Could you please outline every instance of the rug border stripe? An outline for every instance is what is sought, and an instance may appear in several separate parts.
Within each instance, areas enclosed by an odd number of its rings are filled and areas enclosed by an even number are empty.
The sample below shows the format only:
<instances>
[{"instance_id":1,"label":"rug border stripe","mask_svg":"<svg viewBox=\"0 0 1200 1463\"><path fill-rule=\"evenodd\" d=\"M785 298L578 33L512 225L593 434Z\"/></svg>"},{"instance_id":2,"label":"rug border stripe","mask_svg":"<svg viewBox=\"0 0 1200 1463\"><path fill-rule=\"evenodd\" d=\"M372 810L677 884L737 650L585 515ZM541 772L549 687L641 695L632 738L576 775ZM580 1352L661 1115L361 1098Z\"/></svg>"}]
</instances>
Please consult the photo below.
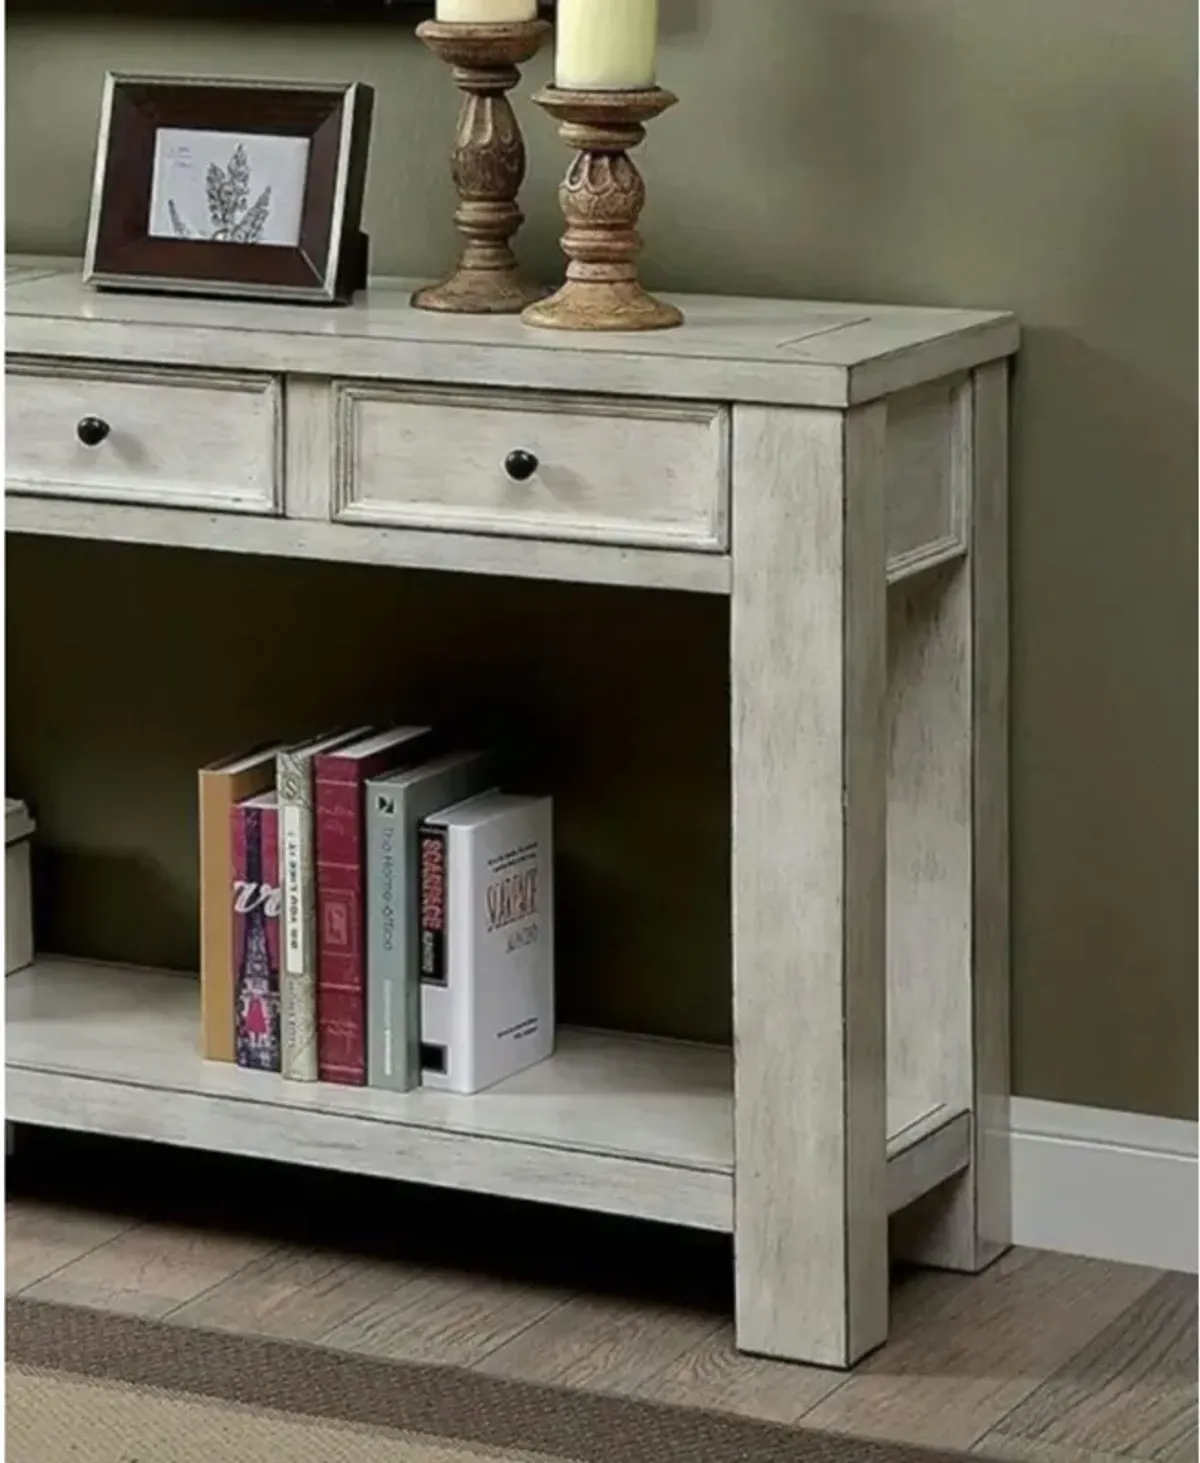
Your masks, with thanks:
<instances>
[{"instance_id":1,"label":"rug border stripe","mask_svg":"<svg viewBox=\"0 0 1200 1463\"><path fill-rule=\"evenodd\" d=\"M311 1418L423 1435L442 1441L544 1453L579 1463L645 1463L646 1458L696 1458L708 1463L963 1463L963 1455L887 1444L654 1401L586 1392L488 1376L459 1367L375 1358L302 1343L203 1328L18 1297L6 1299L6 1354L10 1363Z\"/></svg>"}]
</instances>

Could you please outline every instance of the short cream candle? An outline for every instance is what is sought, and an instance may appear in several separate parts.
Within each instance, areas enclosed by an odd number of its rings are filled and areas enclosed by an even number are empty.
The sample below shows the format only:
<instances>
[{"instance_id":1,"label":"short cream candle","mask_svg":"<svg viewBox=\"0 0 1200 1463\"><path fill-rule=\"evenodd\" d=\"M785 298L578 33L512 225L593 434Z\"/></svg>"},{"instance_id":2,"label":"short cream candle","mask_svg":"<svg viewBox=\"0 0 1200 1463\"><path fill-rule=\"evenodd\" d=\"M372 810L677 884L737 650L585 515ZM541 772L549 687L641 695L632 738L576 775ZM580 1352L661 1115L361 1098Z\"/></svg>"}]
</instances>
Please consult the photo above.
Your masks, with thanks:
<instances>
[{"instance_id":1,"label":"short cream candle","mask_svg":"<svg viewBox=\"0 0 1200 1463\"><path fill-rule=\"evenodd\" d=\"M538 0L436 0L436 20L441 23L452 24L503 24L536 20Z\"/></svg>"},{"instance_id":2,"label":"short cream candle","mask_svg":"<svg viewBox=\"0 0 1200 1463\"><path fill-rule=\"evenodd\" d=\"M656 52L658 21L658 0L559 0L556 17L556 63L555 84L563 90L629 90L653 87L656 81Z\"/></svg>"}]
</instances>

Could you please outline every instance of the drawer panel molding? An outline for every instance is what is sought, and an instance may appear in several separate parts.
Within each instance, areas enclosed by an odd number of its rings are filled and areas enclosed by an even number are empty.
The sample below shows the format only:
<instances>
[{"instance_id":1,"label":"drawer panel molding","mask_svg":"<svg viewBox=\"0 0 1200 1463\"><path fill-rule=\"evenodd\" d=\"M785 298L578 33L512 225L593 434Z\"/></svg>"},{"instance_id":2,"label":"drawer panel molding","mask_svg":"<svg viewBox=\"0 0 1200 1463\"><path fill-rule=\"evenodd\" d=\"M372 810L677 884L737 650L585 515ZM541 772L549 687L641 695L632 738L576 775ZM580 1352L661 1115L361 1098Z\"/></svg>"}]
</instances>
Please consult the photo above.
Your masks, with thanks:
<instances>
[{"instance_id":1,"label":"drawer panel molding","mask_svg":"<svg viewBox=\"0 0 1200 1463\"><path fill-rule=\"evenodd\" d=\"M332 386L333 436L333 518L342 523L724 552L728 544L729 412L718 404L505 393L487 390L448 391L335 380Z\"/></svg>"},{"instance_id":2,"label":"drawer panel molding","mask_svg":"<svg viewBox=\"0 0 1200 1463\"><path fill-rule=\"evenodd\" d=\"M893 583L967 555L970 517L970 484L973 467L973 395L971 378L962 375L897 394L888 400L885 455L885 508L888 580Z\"/></svg>"},{"instance_id":3,"label":"drawer panel molding","mask_svg":"<svg viewBox=\"0 0 1200 1463\"><path fill-rule=\"evenodd\" d=\"M246 373L12 358L6 364L7 492L20 494L270 515L283 512L284 397L278 377Z\"/></svg>"}]
</instances>

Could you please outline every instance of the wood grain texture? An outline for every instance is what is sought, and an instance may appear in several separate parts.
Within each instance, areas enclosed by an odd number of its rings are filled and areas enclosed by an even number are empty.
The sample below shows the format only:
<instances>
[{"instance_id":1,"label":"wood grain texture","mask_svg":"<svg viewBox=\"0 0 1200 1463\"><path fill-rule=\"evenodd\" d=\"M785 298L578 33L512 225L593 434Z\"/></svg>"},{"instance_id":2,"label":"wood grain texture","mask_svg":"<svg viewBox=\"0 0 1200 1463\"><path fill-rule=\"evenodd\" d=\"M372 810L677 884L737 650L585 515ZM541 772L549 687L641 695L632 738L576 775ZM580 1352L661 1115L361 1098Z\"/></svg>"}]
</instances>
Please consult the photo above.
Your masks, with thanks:
<instances>
[{"instance_id":1,"label":"wood grain texture","mask_svg":"<svg viewBox=\"0 0 1200 1463\"><path fill-rule=\"evenodd\" d=\"M887 1213L892 1215L966 1170L971 1159L972 1125L970 1111L939 1107L932 1110L905 1135L889 1135L886 1185Z\"/></svg>"},{"instance_id":2,"label":"wood grain texture","mask_svg":"<svg viewBox=\"0 0 1200 1463\"><path fill-rule=\"evenodd\" d=\"M889 1082L975 1112L973 1163L963 1178L919 1204L898 1231L899 1250L917 1260L974 1272L994 1259L1011 1241L1008 871L1007 393L1004 363L974 381L971 444L971 556L967 569L939 575L897 599L893 621L890 692L892 728L889 807Z\"/></svg>"},{"instance_id":3,"label":"wood grain texture","mask_svg":"<svg viewBox=\"0 0 1200 1463\"><path fill-rule=\"evenodd\" d=\"M493 535L271 519L90 502L80 503L11 495L5 505L6 526L10 532L371 565L394 568L433 569L475 574L692 591L722 596L729 594L730 566L728 557L706 552L506 538Z\"/></svg>"},{"instance_id":4,"label":"wood grain texture","mask_svg":"<svg viewBox=\"0 0 1200 1463\"><path fill-rule=\"evenodd\" d=\"M6 1202L4 1237L7 1293L15 1293L43 1279L131 1228L134 1221L123 1216L97 1213L23 1199L18 1203Z\"/></svg>"},{"instance_id":5,"label":"wood grain texture","mask_svg":"<svg viewBox=\"0 0 1200 1463\"><path fill-rule=\"evenodd\" d=\"M735 414L732 641L733 857L737 1343L747 1351L846 1367L884 1340L887 1332L887 1245L885 1179L885 682L884 481L885 409L876 407L848 415L744 408Z\"/></svg>"},{"instance_id":6,"label":"wood grain texture","mask_svg":"<svg viewBox=\"0 0 1200 1463\"><path fill-rule=\"evenodd\" d=\"M577 1296L554 1308L546 1316L488 1355L476 1369L488 1374L557 1386L622 1393L636 1393L648 1373L675 1360L720 1326L722 1318L708 1311L648 1304L639 1299Z\"/></svg>"},{"instance_id":7,"label":"wood grain texture","mask_svg":"<svg viewBox=\"0 0 1200 1463\"><path fill-rule=\"evenodd\" d=\"M7 349L17 354L202 366L218 360L231 369L473 386L840 408L963 371L1015 351L1020 333L1011 315L999 312L673 295L688 319L685 330L614 335L530 330L513 316L431 315L408 303L420 280L380 280L337 314L284 304L95 295L80 283L77 262L55 276L21 282L7 300Z\"/></svg>"},{"instance_id":8,"label":"wood grain texture","mask_svg":"<svg viewBox=\"0 0 1200 1463\"><path fill-rule=\"evenodd\" d=\"M150 1316L162 1316L234 1274L268 1247L266 1241L156 1224L144 1224L128 1229L26 1289L29 1298Z\"/></svg>"},{"instance_id":9,"label":"wood grain texture","mask_svg":"<svg viewBox=\"0 0 1200 1463\"><path fill-rule=\"evenodd\" d=\"M331 395L336 424L333 514L341 522L716 551L725 550L728 491L728 411L702 403L685 405L562 395L458 392L334 382ZM505 470L506 458L516 449L535 456L538 470L525 481L514 481Z\"/></svg>"},{"instance_id":10,"label":"wood grain texture","mask_svg":"<svg viewBox=\"0 0 1200 1463\"><path fill-rule=\"evenodd\" d=\"M1012 1242L1011 1145L1011 1077L1009 631L1009 362L997 361L975 372L972 498L972 711L973 1001L975 1160L969 1187L950 1219L946 1243L961 1250L966 1233L968 1270L987 1263Z\"/></svg>"},{"instance_id":11,"label":"wood grain texture","mask_svg":"<svg viewBox=\"0 0 1200 1463\"><path fill-rule=\"evenodd\" d=\"M8 979L8 1112L17 1120L488 1192L727 1230L731 1226L730 1053L701 1045L561 1031L557 1056L472 1099L420 1090L405 1094L297 1083L200 1059L197 1042L198 992L193 979L75 962L44 962Z\"/></svg>"},{"instance_id":12,"label":"wood grain texture","mask_svg":"<svg viewBox=\"0 0 1200 1463\"><path fill-rule=\"evenodd\" d=\"M714 1407L782 1423L798 1421L847 1382L846 1371L772 1361L738 1352L732 1327L723 1327L669 1366L648 1376L643 1389L645 1395L686 1406ZM878 1357L885 1358L899 1345L919 1346L927 1318L946 1308L963 1291L964 1281L948 1272L900 1266L892 1276L889 1341ZM987 1347L990 1337L981 1331L976 1339L980 1347Z\"/></svg>"},{"instance_id":13,"label":"wood grain texture","mask_svg":"<svg viewBox=\"0 0 1200 1463\"><path fill-rule=\"evenodd\" d=\"M643 1394L680 1405L719 1408L767 1420L792 1423L807 1418L816 1406L848 1383L845 1371L771 1361L739 1353L731 1328L722 1328L669 1366L647 1378ZM899 1267L892 1278L889 1341L877 1357L880 1364L899 1347L910 1347L918 1353L929 1317L941 1313L962 1294L966 1283L961 1278L938 1270ZM982 1352L991 1344L991 1334L981 1328L968 1342ZM1002 1286L1012 1284L1011 1277L1004 1278ZM1017 1274L1019 1264L1009 1268ZM1033 1257L1023 1254L1022 1262Z\"/></svg>"},{"instance_id":14,"label":"wood grain texture","mask_svg":"<svg viewBox=\"0 0 1200 1463\"><path fill-rule=\"evenodd\" d=\"M566 224L560 245L568 260L565 283L554 295L527 308L521 318L529 326L575 332L664 330L682 326L685 316L678 306L650 296L638 279L637 257L643 245L636 225L646 200L646 185L630 152L645 140L646 125L678 102L676 95L658 86L603 91L549 86L536 93L533 100L558 122L560 137L574 153L557 194Z\"/></svg>"},{"instance_id":15,"label":"wood grain texture","mask_svg":"<svg viewBox=\"0 0 1200 1463\"><path fill-rule=\"evenodd\" d=\"M985 1427L971 1446L980 1457L1044 1463L1104 1463L1117 1458L1155 1463L1187 1463L1196 1453L1195 1383L1196 1301L1193 1277L1016 1250L978 1277L900 1265L893 1275L891 1336L886 1346L852 1375L740 1355L724 1311L729 1283L723 1246L642 1227L569 1220L572 1252L548 1254L544 1241L560 1231L553 1216L511 1214L497 1227L480 1204L460 1223L435 1223L463 1210L427 1196L354 1216L343 1201L365 1191L350 1180L320 1185L284 1174L281 1193L267 1177L253 1181L288 1216L303 1193L305 1245L276 1247L168 1315L170 1322L326 1345L330 1335L352 1349L386 1349L388 1333L406 1311L423 1331L430 1360L471 1343L472 1285L478 1280L481 1327L503 1322L505 1279L545 1295L575 1291L572 1301L535 1322L536 1344L522 1354L522 1336L512 1337L494 1369L524 1367L538 1377L551 1374L558 1349L566 1377L655 1400L812 1427L850 1400L869 1434L899 1445L915 1434L931 1447L960 1450L980 1422ZM38 1201L19 1191L5 1207L9 1234L35 1232L49 1216L72 1218L75 1236L113 1224L113 1217L63 1203L85 1192L77 1172L52 1163L42 1171ZM188 1168L161 1153L144 1158L137 1177L157 1204L165 1172L184 1177L173 1202L181 1216L188 1212ZM211 1218L207 1163L199 1165L190 1204ZM680 1330L695 1323L699 1333L680 1351ZM581 1225L601 1243L580 1246Z\"/></svg>"},{"instance_id":16,"label":"wood grain texture","mask_svg":"<svg viewBox=\"0 0 1200 1463\"><path fill-rule=\"evenodd\" d=\"M886 522L889 583L897 581L967 553L971 455L971 393L969 377L955 377L895 395L887 401Z\"/></svg>"},{"instance_id":17,"label":"wood grain texture","mask_svg":"<svg viewBox=\"0 0 1200 1463\"><path fill-rule=\"evenodd\" d=\"M564 1028L554 1057L471 1099L421 1088L408 1094L293 1082L199 1057L197 983L183 975L45 958L7 980L8 1111L19 1121L551 1202L728 1232L733 1222L732 1060L727 1048ZM957 1118L895 1094L889 1099L888 1194L905 1195L941 1180L964 1160L962 1143L944 1141Z\"/></svg>"},{"instance_id":18,"label":"wood grain texture","mask_svg":"<svg viewBox=\"0 0 1200 1463\"><path fill-rule=\"evenodd\" d=\"M279 1249L248 1264L235 1276L171 1313L172 1319L184 1324L312 1342L367 1354L450 1365L471 1365L562 1303L567 1294L551 1286L524 1285L478 1272L457 1271L399 1262L346 1257L330 1250Z\"/></svg>"},{"instance_id":19,"label":"wood grain texture","mask_svg":"<svg viewBox=\"0 0 1200 1463\"><path fill-rule=\"evenodd\" d=\"M1129 1463L1129 1455L1108 1454L1070 1444L1045 1444L1013 1439L997 1438L993 1441L980 1443L974 1451L991 1463ZM1193 1463L1196 1454L1194 1450L1185 1457L1171 1463Z\"/></svg>"},{"instance_id":20,"label":"wood grain texture","mask_svg":"<svg viewBox=\"0 0 1200 1463\"><path fill-rule=\"evenodd\" d=\"M889 597L888 932L888 1087L910 1086L932 1098L971 1108L971 768L969 592L968 573L953 567L894 589Z\"/></svg>"},{"instance_id":21,"label":"wood grain texture","mask_svg":"<svg viewBox=\"0 0 1200 1463\"><path fill-rule=\"evenodd\" d=\"M947 1275L933 1277L941 1284L915 1286L902 1322L898 1311L895 1338L804 1418L806 1426L899 1442L968 1450L1028 1396L1044 1378L1066 1362L1155 1283L1156 1272L1063 1256L1013 1251L967 1285Z\"/></svg>"},{"instance_id":22,"label":"wood grain texture","mask_svg":"<svg viewBox=\"0 0 1200 1463\"><path fill-rule=\"evenodd\" d=\"M459 200L454 219L465 245L456 266L444 280L415 291L412 303L420 309L461 313L514 313L547 291L523 278L510 242L524 219L516 200L526 172L526 152L519 122L506 94L520 81L519 65L531 60L553 32L550 24L542 19L500 25L424 22L416 28L419 38L451 68L454 81L463 95L451 153L451 172Z\"/></svg>"},{"instance_id":23,"label":"wood grain texture","mask_svg":"<svg viewBox=\"0 0 1200 1463\"><path fill-rule=\"evenodd\" d=\"M234 514L272 514L283 508L283 397L278 378L227 371L180 371L148 366L70 364L9 356L6 367L6 484L8 491L84 499L216 509ZM109 435L96 446L86 446L77 438L76 425L85 417L98 417L110 427Z\"/></svg>"},{"instance_id":24,"label":"wood grain texture","mask_svg":"<svg viewBox=\"0 0 1200 1463\"><path fill-rule=\"evenodd\" d=\"M1020 1456L1022 1447L1042 1450L1077 1449L1083 1452L1176 1463L1196 1458L1197 1408L1197 1291L1193 1276L1165 1275L1068 1362L1051 1375L980 1442L979 1450L1000 1457Z\"/></svg>"},{"instance_id":25,"label":"wood grain texture","mask_svg":"<svg viewBox=\"0 0 1200 1463\"><path fill-rule=\"evenodd\" d=\"M337 1251L280 1247L255 1258L233 1276L171 1311L171 1319L180 1323L246 1334L268 1335L283 1339L316 1342L372 1305L406 1285L420 1273L414 1267L355 1259Z\"/></svg>"},{"instance_id":26,"label":"wood grain texture","mask_svg":"<svg viewBox=\"0 0 1200 1463\"><path fill-rule=\"evenodd\" d=\"M140 1091L179 1092L238 1103L265 1116L274 1108L303 1115L338 1114L396 1132L410 1125L419 1133L473 1135L478 1137L663 1165L682 1182L687 1171L728 1173L731 1159L730 1127L731 1053L726 1048L570 1028L561 1029L556 1055L470 1098L424 1088L404 1093L287 1082L278 1076L200 1060L194 1037L198 1021L198 986L192 976L141 971L123 966L44 958L6 981L9 1030L7 1061L10 1072L36 1070L132 1086Z\"/></svg>"},{"instance_id":27,"label":"wood grain texture","mask_svg":"<svg viewBox=\"0 0 1200 1463\"><path fill-rule=\"evenodd\" d=\"M333 423L329 407L329 382L320 378L289 374L284 379L286 414L286 451L285 512L288 519L328 523L332 515Z\"/></svg>"},{"instance_id":28,"label":"wood grain texture","mask_svg":"<svg viewBox=\"0 0 1200 1463\"><path fill-rule=\"evenodd\" d=\"M6 287L10 289L24 282L49 276L62 272L53 260L40 261L37 256L8 256L5 261L6 277Z\"/></svg>"},{"instance_id":29,"label":"wood grain texture","mask_svg":"<svg viewBox=\"0 0 1200 1463\"><path fill-rule=\"evenodd\" d=\"M489 531L472 532L463 526L464 510L373 502L341 508L336 528L330 522L340 496L335 492L334 423L329 410L328 381L291 375L286 380L287 417L285 519L186 511L139 503L63 502L16 483L5 512L11 531L73 538L384 566L691 591L722 596L730 594L731 559L715 550L726 542L728 530L727 450L723 444L703 467L702 477L715 485L690 528L681 537L666 521L656 527L595 513L571 524L569 505L539 515L517 513L509 525L513 540ZM888 558L887 579L895 583L922 572L943 555L936 542L916 557L902 551ZM497 522L475 512L481 530ZM961 550L953 543L943 557L956 558ZM668 470L672 478L679 474L678 462Z\"/></svg>"},{"instance_id":30,"label":"wood grain texture","mask_svg":"<svg viewBox=\"0 0 1200 1463\"><path fill-rule=\"evenodd\" d=\"M471 1367L527 1331L562 1304L566 1296L550 1287L523 1285L509 1280L464 1272L428 1271L395 1288L383 1290L359 1311L321 1335L323 1345L394 1359Z\"/></svg>"},{"instance_id":31,"label":"wood grain texture","mask_svg":"<svg viewBox=\"0 0 1200 1463\"><path fill-rule=\"evenodd\" d=\"M797 1422L814 1406L843 1383L845 1373L747 1355L738 1351L733 1327L726 1324L663 1367L652 1370L637 1390L638 1395L673 1405L706 1408L784 1424Z\"/></svg>"},{"instance_id":32,"label":"wood grain texture","mask_svg":"<svg viewBox=\"0 0 1200 1463\"><path fill-rule=\"evenodd\" d=\"M13 1111L21 1121L305 1165L687 1225L728 1232L731 1224L731 1175L661 1165L634 1158L616 1158L574 1149L377 1121L367 1121L332 1112L291 1111L250 1100L221 1101L191 1093L162 1094L150 1104L145 1088L25 1071L12 1079Z\"/></svg>"}]
</instances>

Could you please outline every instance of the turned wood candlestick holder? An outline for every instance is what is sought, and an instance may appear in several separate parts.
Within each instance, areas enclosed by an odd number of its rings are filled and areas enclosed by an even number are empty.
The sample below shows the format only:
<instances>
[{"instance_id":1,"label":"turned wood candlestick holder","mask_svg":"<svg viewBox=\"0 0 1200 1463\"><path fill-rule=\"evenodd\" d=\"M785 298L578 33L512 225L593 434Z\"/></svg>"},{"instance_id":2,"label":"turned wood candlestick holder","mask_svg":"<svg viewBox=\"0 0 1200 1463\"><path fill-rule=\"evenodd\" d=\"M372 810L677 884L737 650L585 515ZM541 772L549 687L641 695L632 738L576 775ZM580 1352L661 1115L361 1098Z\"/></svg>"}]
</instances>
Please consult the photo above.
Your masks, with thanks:
<instances>
[{"instance_id":1,"label":"turned wood candlestick holder","mask_svg":"<svg viewBox=\"0 0 1200 1463\"><path fill-rule=\"evenodd\" d=\"M662 88L606 92L568 91L549 86L537 94L533 100L559 122L560 137L576 152L558 193L566 224L561 246L569 261L564 285L553 295L529 306L523 313L524 323L541 328L589 331L633 331L670 328L682 324L682 312L648 294L638 280L636 258L642 244L636 226L646 198L645 182L628 153L645 139L644 124L674 104L678 98Z\"/></svg>"},{"instance_id":2,"label":"turned wood candlestick holder","mask_svg":"<svg viewBox=\"0 0 1200 1463\"><path fill-rule=\"evenodd\" d=\"M464 313L516 313L548 291L522 279L510 241L524 219L516 200L527 169L523 136L507 95L520 79L519 65L534 57L552 31L549 22L536 21L489 25L449 24L428 20L417 27L417 36L452 69L454 82L464 94L451 156L451 172L460 199L454 220L466 243L454 271L442 281L416 291L412 305L427 310Z\"/></svg>"}]
</instances>

